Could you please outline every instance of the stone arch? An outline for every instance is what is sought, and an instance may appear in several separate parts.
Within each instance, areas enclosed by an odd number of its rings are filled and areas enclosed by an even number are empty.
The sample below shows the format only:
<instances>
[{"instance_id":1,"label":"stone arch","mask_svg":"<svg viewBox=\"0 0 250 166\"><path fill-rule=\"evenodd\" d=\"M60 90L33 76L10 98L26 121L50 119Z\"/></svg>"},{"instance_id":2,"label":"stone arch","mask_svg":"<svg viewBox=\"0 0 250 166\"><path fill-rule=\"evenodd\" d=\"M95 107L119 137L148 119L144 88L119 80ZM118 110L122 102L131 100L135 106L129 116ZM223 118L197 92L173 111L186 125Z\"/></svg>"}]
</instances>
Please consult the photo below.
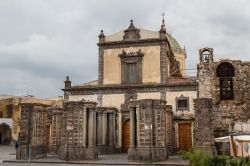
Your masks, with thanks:
<instances>
[{"instance_id":1,"label":"stone arch","mask_svg":"<svg viewBox=\"0 0 250 166\"><path fill-rule=\"evenodd\" d=\"M6 123L0 123L0 144L7 145L9 145L11 143L12 139L12 129L10 125Z\"/></svg>"}]
</instances>

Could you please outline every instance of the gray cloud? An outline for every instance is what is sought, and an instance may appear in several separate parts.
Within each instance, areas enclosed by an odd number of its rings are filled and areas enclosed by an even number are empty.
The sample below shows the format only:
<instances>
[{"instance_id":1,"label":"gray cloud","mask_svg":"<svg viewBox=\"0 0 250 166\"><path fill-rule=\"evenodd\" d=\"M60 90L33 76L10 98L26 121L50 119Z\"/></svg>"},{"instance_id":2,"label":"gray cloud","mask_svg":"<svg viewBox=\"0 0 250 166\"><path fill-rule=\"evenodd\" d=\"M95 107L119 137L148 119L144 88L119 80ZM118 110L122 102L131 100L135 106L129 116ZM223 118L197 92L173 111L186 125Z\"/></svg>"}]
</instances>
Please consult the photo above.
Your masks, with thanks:
<instances>
[{"instance_id":1,"label":"gray cloud","mask_svg":"<svg viewBox=\"0 0 250 166\"><path fill-rule=\"evenodd\" d=\"M0 94L13 94L18 95L25 94L28 87L29 93L39 97L49 97L62 95L61 89L66 75L69 75L74 84L78 84L84 82L97 79L97 71L98 49L96 45L100 29L104 29L105 34L108 35L127 28L130 19L134 19L135 25L141 27L152 30L158 31L161 23L161 14L164 8L166 12L166 17L167 29L179 42L181 46L185 45L188 53L187 64L187 68L195 68L198 61L198 49L206 46L215 48L215 59L226 58L249 60L250 54L250 13L248 9L250 2L246 0L186 0L188 1L176 0L159 1L151 0L135 0L119 1L115 0L101 1L93 0L89 1L75 0L52 0L48 1L40 0L10 0L0 2L0 72L1 76L0 85Z\"/></svg>"}]
</instances>

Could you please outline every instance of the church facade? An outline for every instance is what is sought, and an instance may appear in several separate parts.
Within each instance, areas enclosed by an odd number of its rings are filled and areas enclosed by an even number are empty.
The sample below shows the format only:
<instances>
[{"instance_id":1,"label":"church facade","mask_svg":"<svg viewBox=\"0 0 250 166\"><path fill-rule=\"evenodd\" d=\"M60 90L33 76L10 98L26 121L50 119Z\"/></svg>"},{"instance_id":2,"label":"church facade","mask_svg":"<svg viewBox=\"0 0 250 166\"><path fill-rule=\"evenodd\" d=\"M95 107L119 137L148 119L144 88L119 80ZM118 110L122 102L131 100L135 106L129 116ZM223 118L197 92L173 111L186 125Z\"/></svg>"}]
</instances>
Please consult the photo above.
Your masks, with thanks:
<instances>
[{"instance_id":1,"label":"church facade","mask_svg":"<svg viewBox=\"0 0 250 166\"><path fill-rule=\"evenodd\" d=\"M130 26L126 29L114 34L106 36L102 30L99 36L99 53L98 80L78 85L72 86L69 78L66 78L64 92L65 102L74 102L82 100L87 101L96 102L96 110L104 110L96 115L96 122L98 131L94 131L98 134L104 132L103 138L105 141L97 140L97 144L103 145L103 142L112 142L114 149L109 152L128 152L131 143L130 136L131 124L130 102L144 100L163 100L169 106L168 110L172 112L171 123L171 143L169 143L169 153L174 152L177 148L187 150L191 148L193 144L192 132L193 128L194 114L193 99L197 97L197 84L194 79L186 76L185 70L185 64L186 54L185 50L180 47L178 43L167 31L163 21L159 31L153 31L136 28L131 19ZM112 127L103 124L104 119L112 119ZM109 113L103 118L102 112L114 112L114 115ZM141 138L140 134L136 133L138 139ZM140 124L136 124L137 129ZM101 129L101 127L107 126Z\"/></svg>"}]
</instances>

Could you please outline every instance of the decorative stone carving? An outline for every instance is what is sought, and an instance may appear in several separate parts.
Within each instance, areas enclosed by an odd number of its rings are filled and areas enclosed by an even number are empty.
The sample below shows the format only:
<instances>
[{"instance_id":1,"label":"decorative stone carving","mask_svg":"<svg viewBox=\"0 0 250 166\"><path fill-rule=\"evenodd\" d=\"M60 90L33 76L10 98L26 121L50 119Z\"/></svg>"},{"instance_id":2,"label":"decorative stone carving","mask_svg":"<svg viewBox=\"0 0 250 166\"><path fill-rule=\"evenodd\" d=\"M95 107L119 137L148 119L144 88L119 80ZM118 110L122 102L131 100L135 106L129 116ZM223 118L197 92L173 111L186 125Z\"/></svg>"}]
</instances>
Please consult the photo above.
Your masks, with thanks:
<instances>
[{"instance_id":1,"label":"decorative stone carving","mask_svg":"<svg viewBox=\"0 0 250 166\"><path fill-rule=\"evenodd\" d=\"M140 38L140 30L135 27L133 23L133 20L130 21L130 27L129 25L128 29L124 30L124 33L123 40L128 41L139 40Z\"/></svg>"}]
</instances>

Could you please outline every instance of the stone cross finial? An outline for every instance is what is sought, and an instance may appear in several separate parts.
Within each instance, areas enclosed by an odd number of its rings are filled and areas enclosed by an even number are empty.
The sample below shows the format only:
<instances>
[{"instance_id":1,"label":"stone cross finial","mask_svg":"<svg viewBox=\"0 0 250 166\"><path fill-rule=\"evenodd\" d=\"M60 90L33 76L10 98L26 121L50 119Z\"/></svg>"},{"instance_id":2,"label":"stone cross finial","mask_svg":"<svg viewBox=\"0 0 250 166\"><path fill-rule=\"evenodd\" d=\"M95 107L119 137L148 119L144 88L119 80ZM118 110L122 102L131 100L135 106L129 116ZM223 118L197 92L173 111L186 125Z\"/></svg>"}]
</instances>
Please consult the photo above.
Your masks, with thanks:
<instances>
[{"instance_id":1,"label":"stone cross finial","mask_svg":"<svg viewBox=\"0 0 250 166\"><path fill-rule=\"evenodd\" d=\"M162 25L165 25L165 19L164 16L165 18L165 13L163 11L162 16Z\"/></svg>"},{"instance_id":2,"label":"stone cross finial","mask_svg":"<svg viewBox=\"0 0 250 166\"><path fill-rule=\"evenodd\" d=\"M98 36L99 38L99 42L104 42L105 41L105 37L104 32L102 29L101 32L99 36Z\"/></svg>"}]
</instances>

